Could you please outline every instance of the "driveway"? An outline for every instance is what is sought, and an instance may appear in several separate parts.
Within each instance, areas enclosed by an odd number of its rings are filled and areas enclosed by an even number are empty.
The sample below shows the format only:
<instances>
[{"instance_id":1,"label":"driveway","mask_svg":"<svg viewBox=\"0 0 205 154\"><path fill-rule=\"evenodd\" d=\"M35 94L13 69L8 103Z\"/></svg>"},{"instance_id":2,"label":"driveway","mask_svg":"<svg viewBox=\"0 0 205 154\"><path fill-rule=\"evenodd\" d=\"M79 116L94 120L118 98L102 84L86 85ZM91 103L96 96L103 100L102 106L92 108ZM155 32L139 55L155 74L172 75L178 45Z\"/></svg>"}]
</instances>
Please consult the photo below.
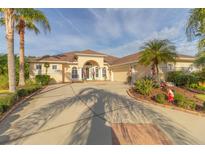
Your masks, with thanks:
<instances>
[{"instance_id":1,"label":"driveway","mask_svg":"<svg viewBox=\"0 0 205 154\"><path fill-rule=\"evenodd\" d=\"M11 114L6 119L0 123L0 144L205 144L205 117L202 117L178 111L138 102L127 95L126 90L129 86L119 82L90 82L88 83L58 84L49 86L20 106Z\"/></svg>"}]
</instances>

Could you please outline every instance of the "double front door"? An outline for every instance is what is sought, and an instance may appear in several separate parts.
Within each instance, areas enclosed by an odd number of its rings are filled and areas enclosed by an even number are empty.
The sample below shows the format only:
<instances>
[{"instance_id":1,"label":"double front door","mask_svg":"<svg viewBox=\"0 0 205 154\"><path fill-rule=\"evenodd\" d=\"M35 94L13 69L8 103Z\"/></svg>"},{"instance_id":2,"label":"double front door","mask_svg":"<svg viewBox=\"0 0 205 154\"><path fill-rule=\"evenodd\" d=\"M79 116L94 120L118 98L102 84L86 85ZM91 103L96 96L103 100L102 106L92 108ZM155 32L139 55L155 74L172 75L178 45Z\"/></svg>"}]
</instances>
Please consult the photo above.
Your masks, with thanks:
<instances>
[{"instance_id":1,"label":"double front door","mask_svg":"<svg viewBox=\"0 0 205 154\"><path fill-rule=\"evenodd\" d=\"M94 68L90 67L86 67L85 69L84 67L84 79L91 80L96 79L94 77L95 73L94 72Z\"/></svg>"}]
</instances>

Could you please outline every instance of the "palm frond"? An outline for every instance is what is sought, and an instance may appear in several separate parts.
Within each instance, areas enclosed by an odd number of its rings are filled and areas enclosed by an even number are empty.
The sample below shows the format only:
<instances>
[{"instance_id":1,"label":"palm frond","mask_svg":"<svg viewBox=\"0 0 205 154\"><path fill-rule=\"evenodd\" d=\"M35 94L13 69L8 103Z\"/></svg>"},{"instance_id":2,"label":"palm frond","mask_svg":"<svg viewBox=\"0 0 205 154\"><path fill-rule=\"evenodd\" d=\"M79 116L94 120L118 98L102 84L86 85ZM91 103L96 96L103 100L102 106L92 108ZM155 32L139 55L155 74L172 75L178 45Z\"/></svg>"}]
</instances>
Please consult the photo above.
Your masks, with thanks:
<instances>
[{"instance_id":1,"label":"palm frond","mask_svg":"<svg viewBox=\"0 0 205 154\"><path fill-rule=\"evenodd\" d=\"M192 9L190 13L191 14L188 20L186 27L186 34L189 40L192 40L194 36L195 37L201 36L201 34L205 33L205 8L195 8L197 9Z\"/></svg>"},{"instance_id":2,"label":"palm frond","mask_svg":"<svg viewBox=\"0 0 205 154\"><path fill-rule=\"evenodd\" d=\"M40 31L38 27L38 26L42 28L43 28L44 32L46 33L46 32L51 30L49 22L45 15L44 15L42 11L36 9L30 8L26 8L22 9L16 9L17 14L16 15L16 23L17 23L16 25L17 31L19 27L20 29L20 25L19 25L21 20L23 20L25 23L25 28L31 31L34 31L37 35Z\"/></svg>"},{"instance_id":3,"label":"palm frond","mask_svg":"<svg viewBox=\"0 0 205 154\"><path fill-rule=\"evenodd\" d=\"M175 53L176 48L170 41L166 39L164 40L158 40L156 39L149 41L144 44L145 45L141 47L142 52L138 62L144 65L151 65L155 63L159 64L160 63L165 63L169 61L174 62L175 62L176 56L177 56L176 51Z\"/></svg>"}]
</instances>

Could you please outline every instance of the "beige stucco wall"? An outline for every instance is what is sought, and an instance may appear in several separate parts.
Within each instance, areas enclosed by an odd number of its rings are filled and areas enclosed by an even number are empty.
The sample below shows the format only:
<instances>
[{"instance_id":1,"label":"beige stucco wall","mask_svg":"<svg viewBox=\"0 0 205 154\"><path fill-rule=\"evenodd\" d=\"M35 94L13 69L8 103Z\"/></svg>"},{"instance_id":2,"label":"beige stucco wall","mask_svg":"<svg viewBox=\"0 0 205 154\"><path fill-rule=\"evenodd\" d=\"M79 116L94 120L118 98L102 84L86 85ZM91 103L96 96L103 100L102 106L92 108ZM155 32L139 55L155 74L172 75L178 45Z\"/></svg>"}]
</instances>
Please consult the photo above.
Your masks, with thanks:
<instances>
[{"instance_id":1,"label":"beige stucco wall","mask_svg":"<svg viewBox=\"0 0 205 154\"><path fill-rule=\"evenodd\" d=\"M98 67L104 67L104 57L94 56L78 56L78 67L81 67L82 68L86 62L90 61L94 61L98 63L97 64L100 66Z\"/></svg>"},{"instance_id":2,"label":"beige stucco wall","mask_svg":"<svg viewBox=\"0 0 205 154\"><path fill-rule=\"evenodd\" d=\"M107 65L109 64L104 63L104 57L102 56L86 56L82 55L78 56L78 62L72 63L73 64L65 63L64 64L58 63L50 63L50 67L48 69L47 74L50 75L53 80L54 83L69 82L73 81L72 80L72 69L73 67L77 67L78 71L78 73L83 73L79 70L81 70L86 62L91 61L95 61L93 62L97 64L96 66L101 69L100 70L101 72L99 73L101 77L95 79L98 80L103 80L120 81L127 82L128 77L131 71L132 73L132 79L136 80L141 78L145 76L149 76L151 75L151 71L150 66L146 66L146 67L136 62L135 63L112 66ZM38 74L36 68L36 64L40 64L42 65L42 69L40 73L41 74L46 74L46 69L43 62L39 62L37 63L30 63L30 78L33 79ZM175 69L172 71L177 70L181 70L182 68L186 68L191 67L193 63L190 61L179 61L175 63L172 63ZM171 71L167 69L167 64L161 64L159 67L159 74L161 79L165 79L165 76L166 72ZM102 68L104 67L106 68L107 78L103 78L102 75ZM52 70L52 65L57 65L57 70ZM78 75L81 76L81 74ZM193 68L196 69L198 68Z\"/></svg>"},{"instance_id":3,"label":"beige stucco wall","mask_svg":"<svg viewBox=\"0 0 205 154\"><path fill-rule=\"evenodd\" d=\"M50 65L49 68L47 70L47 75L51 75L50 76L52 79L52 81L50 82L55 83L61 83L63 80L62 72L63 72L62 68L62 64L50 63L48 64ZM44 67L44 63L34 63L30 63L30 78L33 79L36 77L34 76L40 74L45 75L46 73L46 68ZM38 71L36 68L36 66L37 64L41 64L41 71ZM53 70L52 67L52 65L57 65L57 70Z\"/></svg>"}]
</instances>

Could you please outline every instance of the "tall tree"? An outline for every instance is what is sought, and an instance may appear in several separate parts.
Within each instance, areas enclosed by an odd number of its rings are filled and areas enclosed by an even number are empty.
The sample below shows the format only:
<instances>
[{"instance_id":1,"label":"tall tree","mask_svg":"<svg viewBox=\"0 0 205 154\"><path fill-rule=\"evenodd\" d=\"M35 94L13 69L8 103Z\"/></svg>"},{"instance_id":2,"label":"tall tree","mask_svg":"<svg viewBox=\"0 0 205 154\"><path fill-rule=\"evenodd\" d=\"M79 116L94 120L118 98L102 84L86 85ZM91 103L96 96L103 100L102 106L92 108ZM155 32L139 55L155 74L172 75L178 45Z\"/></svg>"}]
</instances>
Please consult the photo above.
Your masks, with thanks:
<instances>
[{"instance_id":1,"label":"tall tree","mask_svg":"<svg viewBox=\"0 0 205 154\"><path fill-rule=\"evenodd\" d=\"M177 55L175 49L176 49L174 45L168 40L159 40L155 39L150 41L149 41L144 44L145 45L141 47L142 51L139 59L139 63L144 65L147 66L151 65L153 77L158 80L159 78L159 64L164 63L171 62L175 62L175 59Z\"/></svg>"},{"instance_id":2,"label":"tall tree","mask_svg":"<svg viewBox=\"0 0 205 154\"><path fill-rule=\"evenodd\" d=\"M187 23L186 32L188 39L191 40L195 38L195 39L199 39L198 46L199 53L197 54L197 58L195 63L199 66L205 66L205 33L205 8L196 8L191 10L189 18Z\"/></svg>"},{"instance_id":3,"label":"tall tree","mask_svg":"<svg viewBox=\"0 0 205 154\"><path fill-rule=\"evenodd\" d=\"M47 30L50 31L50 27L49 22L45 15L44 15L42 11L36 9L28 8L24 9L18 9L16 17L16 25L15 27L20 37L20 51L19 62L20 66L19 71L19 86L24 86L25 84L25 74L24 65L25 61L24 56L25 50L24 45L25 47L25 39L24 41L25 34L25 30L27 30L34 31L37 35L40 31L37 25L39 25L44 29L45 33Z\"/></svg>"},{"instance_id":4,"label":"tall tree","mask_svg":"<svg viewBox=\"0 0 205 154\"><path fill-rule=\"evenodd\" d=\"M11 92L15 92L16 90L16 84L15 67L14 50L14 27L15 19L15 9L11 8L1 8L0 11L3 15L3 17L2 17L5 23L6 33L7 46L8 60L8 68L9 86L9 91Z\"/></svg>"}]
</instances>

